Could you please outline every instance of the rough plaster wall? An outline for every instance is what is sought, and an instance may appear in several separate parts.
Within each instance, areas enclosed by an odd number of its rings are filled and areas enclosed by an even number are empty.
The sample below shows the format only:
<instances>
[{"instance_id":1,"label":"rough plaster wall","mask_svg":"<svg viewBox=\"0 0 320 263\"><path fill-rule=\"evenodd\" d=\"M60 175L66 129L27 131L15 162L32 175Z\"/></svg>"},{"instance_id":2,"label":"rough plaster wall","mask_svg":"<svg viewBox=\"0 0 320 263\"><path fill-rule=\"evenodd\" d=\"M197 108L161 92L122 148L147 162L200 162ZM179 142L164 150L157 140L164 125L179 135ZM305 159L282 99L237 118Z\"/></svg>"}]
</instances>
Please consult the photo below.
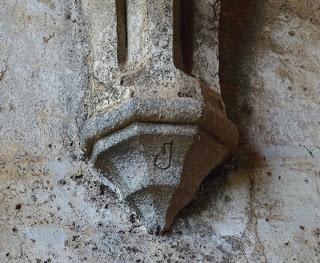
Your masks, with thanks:
<instances>
[{"instance_id":1,"label":"rough plaster wall","mask_svg":"<svg viewBox=\"0 0 320 263\"><path fill-rule=\"evenodd\" d=\"M224 13L221 23L221 77L222 91L230 117L237 123L242 137L238 157L239 167L228 176L235 174L239 181L243 172L250 181L249 229L255 230L256 247L268 262L320 262L319 224L319 189L320 185L319 168L320 141L319 88L320 47L319 42L319 11L320 3L316 1L278 1L274 0L262 1L240 0L240 1L222 1Z\"/></svg>"},{"instance_id":2,"label":"rough plaster wall","mask_svg":"<svg viewBox=\"0 0 320 263\"><path fill-rule=\"evenodd\" d=\"M320 68L319 2L315 1L277 0L261 1L239 0L222 2L221 46L220 71L223 95L231 118L238 124L242 137L242 143L237 156L223 169L218 169L209 176L196 198L179 216L170 235L162 237L148 235L134 213L102 184L103 180L85 162L78 145L78 130L84 114L80 106L88 87L88 74L85 63L89 50L85 23L80 1L71 0L0 0L0 216L0 262L277 262L320 262L320 188L319 79L317 72Z\"/></svg>"}]
</instances>

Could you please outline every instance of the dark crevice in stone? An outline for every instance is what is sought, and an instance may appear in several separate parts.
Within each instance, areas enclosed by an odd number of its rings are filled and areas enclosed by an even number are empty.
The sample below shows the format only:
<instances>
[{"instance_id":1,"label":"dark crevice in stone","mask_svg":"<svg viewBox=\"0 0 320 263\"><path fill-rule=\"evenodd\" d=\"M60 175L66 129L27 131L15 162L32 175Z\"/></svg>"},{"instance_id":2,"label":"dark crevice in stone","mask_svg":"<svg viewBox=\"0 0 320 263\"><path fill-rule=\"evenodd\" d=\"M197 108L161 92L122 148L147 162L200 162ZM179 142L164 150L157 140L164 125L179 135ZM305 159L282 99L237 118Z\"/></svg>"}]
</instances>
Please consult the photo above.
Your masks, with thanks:
<instances>
[{"instance_id":1,"label":"dark crevice in stone","mask_svg":"<svg viewBox=\"0 0 320 263\"><path fill-rule=\"evenodd\" d=\"M174 0L173 9L173 33L174 37L173 46L173 53L174 63L176 67L181 70L186 74L191 75L193 63L194 39L194 0Z\"/></svg>"},{"instance_id":2,"label":"dark crevice in stone","mask_svg":"<svg viewBox=\"0 0 320 263\"><path fill-rule=\"evenodd\" d=\"M127 61L128 55L128 35L127 14L127 0L117 0L116 3L117 23L117 38L118 44L117 42L118 51L117 49L118 62L120 67L124 67Z\"/></svg>"}]
</instances>

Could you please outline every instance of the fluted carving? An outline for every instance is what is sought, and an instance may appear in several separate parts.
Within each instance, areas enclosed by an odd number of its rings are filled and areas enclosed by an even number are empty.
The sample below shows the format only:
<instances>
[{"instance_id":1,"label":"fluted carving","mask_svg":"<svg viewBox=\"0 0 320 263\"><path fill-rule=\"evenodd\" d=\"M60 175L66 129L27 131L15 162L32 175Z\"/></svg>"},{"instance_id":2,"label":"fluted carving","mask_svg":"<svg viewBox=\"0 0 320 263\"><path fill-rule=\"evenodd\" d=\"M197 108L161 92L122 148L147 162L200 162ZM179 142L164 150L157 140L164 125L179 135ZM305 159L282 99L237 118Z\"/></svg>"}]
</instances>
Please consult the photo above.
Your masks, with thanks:
<instances>
[{"instance_id":1,"label":"fluted carving","mask_svg":"<svg viewBox=\"0 0 320 263\"><path fill-rule=\"evenodd\" d=\"M213 76L211 71L217 71L218 65L210 66L210 59L201 54L206 50L215 56L211 59L217 63L217 30L215 26L217 22L217 4L210 1L174 0L140 0L100 1L96 0L86 2L86 10L92 26L92 50L90 58L92 69L91 91L88 98L89 117L82 129L81 140L84 149L96 168L118 187L127 201L140 213L147 227L161 231L169 228L174 218L181 208L191 200L201 182L210 171L233 153L238 143L237 127L227 118L219 90L217 75ZM213 33L213 40L204 34L197 13L208 14L206 9L213 10L212 16L206 17L204 21L213 23L206 33ZM95 24L96 15L105 17L107 25ZM210 73L206 74L206 68L201 68L201 61Z\"/></svg>"}]
</instances>

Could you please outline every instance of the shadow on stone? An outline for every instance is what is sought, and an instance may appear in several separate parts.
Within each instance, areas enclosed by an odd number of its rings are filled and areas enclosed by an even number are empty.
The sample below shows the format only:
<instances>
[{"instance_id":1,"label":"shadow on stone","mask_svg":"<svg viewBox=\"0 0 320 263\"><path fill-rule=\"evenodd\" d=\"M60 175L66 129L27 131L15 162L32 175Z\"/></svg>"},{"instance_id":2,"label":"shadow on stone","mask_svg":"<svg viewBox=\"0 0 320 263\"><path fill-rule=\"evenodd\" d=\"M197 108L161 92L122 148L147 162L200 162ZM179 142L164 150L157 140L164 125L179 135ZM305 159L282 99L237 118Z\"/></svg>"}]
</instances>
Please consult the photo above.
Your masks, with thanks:
<instances>
[{"instance_id":1,"label":"shadow on stone","mask_svg":"<svg viewBox=\"0 0 320 263\"><path fill-rule=\"evenodd\" d=\"M221 12L219 34L219 40L220 86L222 95L228 116L238 127L240 135L240 142L238 150L231 160L215 168L206 178L201 185L199 190L191 203L181 210L177 218L187 218L199 213L209 207L213 200L218 200L225 187L228 183L227 175L231 172L236 174L237 169L251 169L248 175L251 185L251 192L254 188L254 178L252 177L256 168L264 164L259 161L263 158L255 151L254 146L250 144L250 139L247 134L247 128L250 121L253 108L250 104L250 93L252 90L250 83L250 75L254 70L255 65L253 48L257 39L257 34L261 29L261 20L263 16L263 4L261 1L245 0L227 0L221 2Z\"/></svg>"}]
</instances>

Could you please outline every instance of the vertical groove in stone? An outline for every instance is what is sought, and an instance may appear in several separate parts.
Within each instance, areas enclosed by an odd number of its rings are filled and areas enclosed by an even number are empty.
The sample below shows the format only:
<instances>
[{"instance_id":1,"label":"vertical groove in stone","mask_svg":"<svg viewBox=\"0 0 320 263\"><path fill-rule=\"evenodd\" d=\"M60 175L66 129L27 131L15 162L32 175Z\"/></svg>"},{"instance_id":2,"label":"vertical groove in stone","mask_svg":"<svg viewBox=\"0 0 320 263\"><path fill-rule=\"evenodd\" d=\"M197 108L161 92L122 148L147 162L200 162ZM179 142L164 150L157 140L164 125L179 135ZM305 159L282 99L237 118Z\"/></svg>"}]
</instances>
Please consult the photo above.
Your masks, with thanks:
<instances>
[{"instance_id":1,"label":"vertical groove in stone","mask_svg":"<svg viewBox=\"0 0 320 263\"><path fill-rule=\"evenodd\" d=\"M174 0L173 9L173 39L174 37L173 46L173 57L175 66L186 74L191 75L193 62L194 35L194 0Z\"/></svg>"},{"instance_id":2,"label":"vertical groove in stone","mask_svg":"<svg viewBox=\"0 0 320 263\"><path fill-rule=\"evenodd\" d=\"M128 36L127 15L127 0L117 0L116 3L117 23L117 40L118 42L117 47L117 51L119 67L122 68L124 67L127 61L128 53Z\"/></svg>"}]
</instances>

